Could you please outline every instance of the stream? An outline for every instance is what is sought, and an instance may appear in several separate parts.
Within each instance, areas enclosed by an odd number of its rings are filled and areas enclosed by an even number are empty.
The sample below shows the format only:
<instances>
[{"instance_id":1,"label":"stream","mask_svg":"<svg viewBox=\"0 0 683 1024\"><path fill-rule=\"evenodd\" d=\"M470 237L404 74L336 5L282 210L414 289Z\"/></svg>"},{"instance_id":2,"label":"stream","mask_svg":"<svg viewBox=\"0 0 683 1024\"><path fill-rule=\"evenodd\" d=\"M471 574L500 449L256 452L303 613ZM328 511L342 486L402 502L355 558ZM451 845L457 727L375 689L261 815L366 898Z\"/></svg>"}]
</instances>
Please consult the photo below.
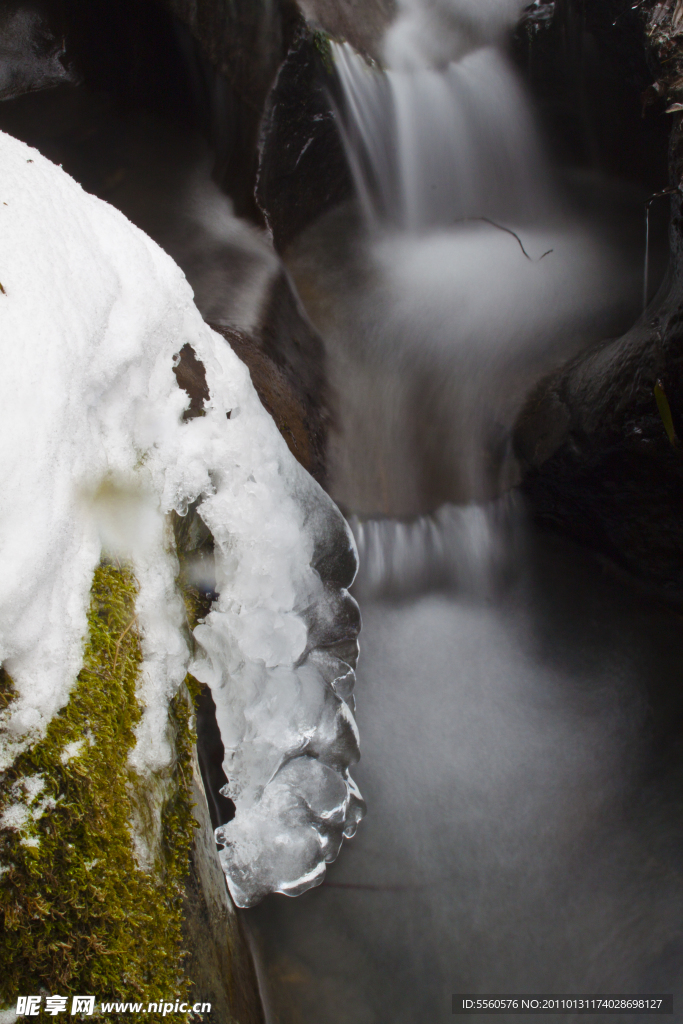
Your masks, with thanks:
<instances>
[{"instance_id":1,"label":"stream","mask_svg":"<svg viewBox=\"0 0 683 1024\"><path fill-rule=\"evenodd\" d=\"M247 915L260 961L268 1021L283 1024L434 1024L450 1020L453 993L683 993L681 751L683 649L679 617L638 592L596 557L533 526L515 489L520 474L508 438L523 401L539 377L588 345L625 331L642 312L643 201L596 177L562 174L550 165L525 90L501 49L480 45L444 67L432 67L404 31L394 69L380 73L343 44L334 50L343 99L336 112L358 200L322 218L292 245L284 257L309 314L323 337L336 403L329 457L332 495L352 523L362 563L355 589L364 619L356 694L363 757L354 774L370 808L367 818L321 886L294 901L273 895Z\"/></svg>"},{"instance_id":2,"label":"stream","mask_svg":"<svg viewBox=\"0 0 683 1024\"><path fill-rule=\"evenodd\" d=\"M446 1024L455 994L683 995L683 643L680 614L586 548L537 526L525 505L512 436L520 412L539 380L587 348L625 333L663 282L668 252L663 194L588 161L558 160L537 100L503 40L523 6L516 0L401 0L382 46L384 70L343 43L329 44L336 89L329 97L354 189L354 198L329 205L277 254L253 200L257 149L238 152L240 116L257 125L266 91L247 116L211 58L199 62L188 26L170 20L165 43L149 10L151 42L127 36L134 75L106 32L86 63L85 84L10 93L0 109L0 128L35 146L90 191L118 208L168 252L186 273L202 317L258 356L274 394L285 378L271 372L291 358L326 423L324 376L329 384L331 412L324 458L327 489L352 526L361 566L352 590L364 619L355 695L362 759L352 772L369 811L320 884L294 899L278 894L240 913L256 963L267 1024ZM236 809L223 793L225 745L205 692L198 740L214 825L226 825ZM302 833L316 844L304 804L291 797ZM217 585L210 571L196 583L209 608ZM645 1021L642 1013L592 1015L592 1020ZM550 23L556 6L539 2L531 6ZM214 118L209 131L195 112L194 101ZM323 878L321 863L296 891ZM344 656L355 646L356 618L350 626ZM286 855L291 834L271 833ZM225 181L240 182L241 207ZM478 1021L527 1019L499 1014ZM269 861L267 842L256 853Z\"/></svg>"}]
</instances>

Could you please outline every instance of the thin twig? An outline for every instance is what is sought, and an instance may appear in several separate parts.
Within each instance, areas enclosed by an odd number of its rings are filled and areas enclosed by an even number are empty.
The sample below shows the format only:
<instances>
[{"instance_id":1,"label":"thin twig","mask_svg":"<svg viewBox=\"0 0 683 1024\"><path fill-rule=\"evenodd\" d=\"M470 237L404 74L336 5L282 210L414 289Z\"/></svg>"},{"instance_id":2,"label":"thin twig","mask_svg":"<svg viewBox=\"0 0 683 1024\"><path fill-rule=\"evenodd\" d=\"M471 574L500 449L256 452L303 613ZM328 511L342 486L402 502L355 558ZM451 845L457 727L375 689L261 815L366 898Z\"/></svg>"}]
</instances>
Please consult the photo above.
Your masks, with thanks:
<instances>
[{"instance_id":1,"label":"thin twig","mask_svg":"<svg viewBox=\"0 0 683 1024\"><path fill-rule=\"evenodd\" d=\"M644 202L647 209L650 205L656 199L672 195L682 191L679 186L672 186L662 191L653 194Z\"/></svg>"},{"instance_id":2,"label":"thin twig","mask_svg":"<svg viewBox=\"0 0 683 1024\"><path fill-rule=\"evenodd\" d=\"M477 217L464 217L453 222L456 224L476 221L486 223L500 230L509 234L516 239L524 256L531 262L538 262L554 251L553 249L547 250L538 260L534 261L525 248L519 236L513 230L486 217L479 216Z\"/></svg>"}]
</instances>

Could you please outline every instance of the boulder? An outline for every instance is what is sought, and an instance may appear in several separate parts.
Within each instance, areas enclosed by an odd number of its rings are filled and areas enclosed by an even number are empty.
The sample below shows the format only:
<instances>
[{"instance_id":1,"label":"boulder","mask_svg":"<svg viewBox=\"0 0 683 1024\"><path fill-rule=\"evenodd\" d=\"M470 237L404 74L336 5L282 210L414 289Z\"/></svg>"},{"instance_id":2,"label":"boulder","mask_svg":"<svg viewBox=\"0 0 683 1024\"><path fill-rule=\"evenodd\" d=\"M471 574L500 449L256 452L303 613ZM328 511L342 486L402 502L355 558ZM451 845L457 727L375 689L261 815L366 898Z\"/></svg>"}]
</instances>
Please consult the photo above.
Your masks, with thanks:
<instances>
[{"instance_id":1,"label":"boulder","mask_svg":"<svg viewBox=\"0 0 683 1024\"><path fill-rule=\"evenodd\" d=\"M683 437L683 173L683 94L681 90L683 63L681 6L667 1L640 5L657 94L673 115L669 152L671 220L669 234L670 266L665 282L641 318L625 336L583 353L541 381L529 398L514 431L514 446L524 473L523 489L535 520L568 534L609 558L659 598L681 605L683 596L683 455L679 439Z\"/></svg>"},{"instance_id":2,"label":"boulder","mask_svg":"<svg viewBox=\"0 0 683 1024\"><path fill-rule=\"evenodd\" d=\"M304 27L300 30L279 72L268 99L262 126L256 196L278 251L282 253L302 231L327 211L353 196L353 185L334 115L334 99L336 79L328 37Z\"/></svg>"}]
</instances>

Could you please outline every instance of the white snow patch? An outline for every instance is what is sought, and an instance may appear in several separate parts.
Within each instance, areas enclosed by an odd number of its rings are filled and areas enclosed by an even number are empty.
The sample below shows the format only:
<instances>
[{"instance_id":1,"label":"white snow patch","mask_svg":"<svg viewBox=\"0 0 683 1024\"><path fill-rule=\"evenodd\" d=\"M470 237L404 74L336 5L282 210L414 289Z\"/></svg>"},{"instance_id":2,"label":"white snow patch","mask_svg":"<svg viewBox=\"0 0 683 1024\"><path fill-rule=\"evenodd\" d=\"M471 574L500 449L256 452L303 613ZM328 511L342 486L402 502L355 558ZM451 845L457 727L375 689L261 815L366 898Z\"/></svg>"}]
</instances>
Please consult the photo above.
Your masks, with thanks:
<instances>
[{"instance_id":1,"label":"white snow patch","mask_svg":"<svg viewBox=\"0 0 683 1024\"><path fill-rule=\"evenodd\" d=\"M26 776L16 783L13 788L16 790L23 788L27 804L31 805L42 792L45 787L45 779L40 773L32 776Z\"/></svg>"},{"instance_id":2,"label":"white snow patch","mask_svg":"<svg viewBox=\"0 0 683 1024\"><path fill-rule=\"evenodd\" d=\"M39 838L33 834L34 826L47 811L53 809L56 804L55 798L49 797L40 800L39 798L45 786L45 779L41 774L20 778L12 786L10 792L16 802L6 807L0 819L0 828L12 829L20 832L20 840L23 845L31 847L37 847L41 844Z\"/></svg>"},{"instance_id":3,"label":"white snow patch","mask_svg":"<svg viewBox=\"0 0 683 1024\"><path fill-rule=\"evenodd\" d=\"M86 741L82 739L70 742L65 746L60 755L60 760L62 764L67 764L69 763L80 755L86 742Z\"/></svg>"},{"instance_id":4,"label":"white snow patch","mask_svg":"<svg viewBox=\"0 0 683 1024\"><path fill-rule=\"evenodd\" d=\"M23 830L30 821L31 817L28 807L22 803L16 803L8 806L4 811L0 820L0 826L18 831Z\"/></svg>"},{"instance_id":5,"label":"white snow patch","mask_svg":"<svg viewBox=\"0 0 683 1024\"><path fill-rule=\"evenodd\" d=\"M357 733L349 708L307 655L312 609L331 622L344 591L325 584L311 564L322 530L339 531L339 512L292 456L254 391L246 367L200 317L185 277L171 259L113 208L87 194L61 170L19 141L0 133L0 283L0 332L5 342L0 394L2 486L0 497L0 661L14 681L18 696L1 717L0 768L44 733L50 720L65 704L82 662L91 581L103 551L131 560L140 585L136 613L144 653L139 694L145 708L131 761L140 773L151 773L170 764L166 709L186 674L189 656L183 637L184 609L174 583L177 571L166 514L196 503L215 540L218 603L196 635L204 653L193 663L194 674L211 685L226 752L225 766L238 816L223 831L222 861L236 899L245 906L271 890L297 891L316 883L362 815L362 803L347 770L357 756ZM189 401L173 374L174 357L187 342L205 366L211 397L205 416L183 423L181 416ZM8 810L22 829L28 822L25 808Z\"/></svg>"}]
</instances>

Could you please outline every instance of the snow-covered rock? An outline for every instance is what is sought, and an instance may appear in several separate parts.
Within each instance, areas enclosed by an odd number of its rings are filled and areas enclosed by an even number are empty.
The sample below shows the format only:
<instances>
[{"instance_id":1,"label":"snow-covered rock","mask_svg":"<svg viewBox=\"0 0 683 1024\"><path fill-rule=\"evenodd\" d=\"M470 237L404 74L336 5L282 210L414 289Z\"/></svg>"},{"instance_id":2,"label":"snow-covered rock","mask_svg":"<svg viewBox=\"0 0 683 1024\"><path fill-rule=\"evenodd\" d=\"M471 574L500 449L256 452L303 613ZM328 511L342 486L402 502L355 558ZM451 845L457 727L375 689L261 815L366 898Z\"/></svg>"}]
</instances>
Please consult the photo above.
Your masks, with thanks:
<instances>
[{"instance_id":1,"label":"snow-covered rock","mask_svg":"<svg viewBox=\"0 0 683 1024\"><path fill-rule=\"evenodd\" d=\"M0 721L2 766L43 734L51 718L64 706L81 665L91 582L102 553L131 561L140 585L137 612L144 653L140 694L145 710L132 760L140 772L159 770L172 756L166 736L168 702L183 682L191 655L183 638L184 610L175 585L178 566L167 515L195 503L214 539L218 598L204 623L195 630L199 650L190 670L211 687L224 746L228 793L237 807L235 820L219 831L224 869L237 904L248 905L269 891L298 892L321 880L326 866L362 816L363 805L347 770L359 754L349 692L350 650L355 647L354 603L345 590L351 579L330 569L330 545L346 565L355 561L352 537L335 506L292 456L253 389L246 367L202 320L182 272L164 252L109 205L87 194L67 175L30 147L0 134L0 335L3 347L0 450L3 485L0 501L0 659L19 693ZM180 349L189 343L205 368L210 398L201 417L182 419L189 400L172 371Z\"/></svg>"}]
</instances>

